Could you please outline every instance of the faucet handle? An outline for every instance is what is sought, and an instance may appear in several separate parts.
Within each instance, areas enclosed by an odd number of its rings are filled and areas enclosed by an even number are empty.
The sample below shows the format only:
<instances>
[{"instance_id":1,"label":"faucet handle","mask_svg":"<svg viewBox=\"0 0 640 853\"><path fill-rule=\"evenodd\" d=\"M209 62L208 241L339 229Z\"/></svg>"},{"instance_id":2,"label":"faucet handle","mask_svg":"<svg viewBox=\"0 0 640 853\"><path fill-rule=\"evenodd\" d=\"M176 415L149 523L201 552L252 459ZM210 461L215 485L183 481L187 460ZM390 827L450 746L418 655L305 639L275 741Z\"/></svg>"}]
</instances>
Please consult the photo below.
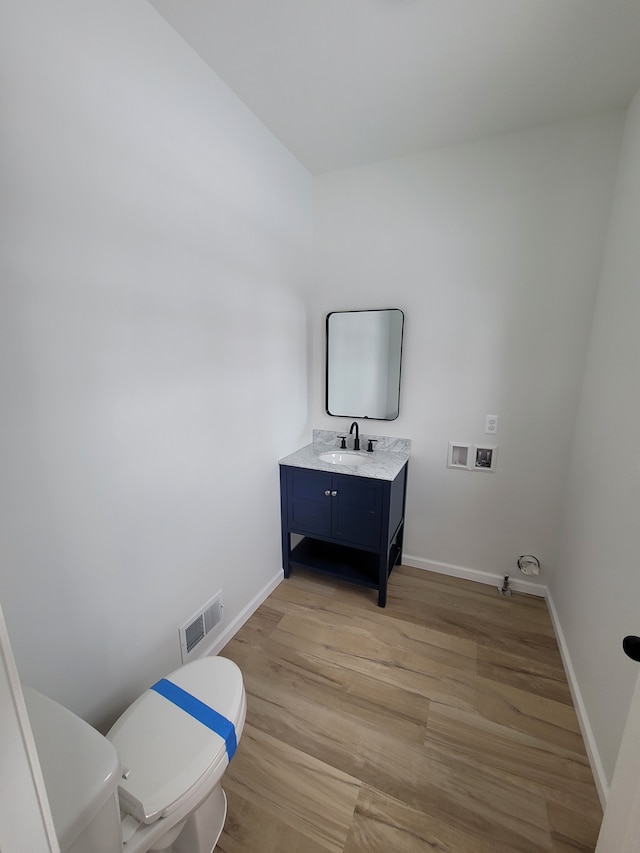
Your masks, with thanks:
<instances>
[{"instance_id":1,"label":"faucet handle","mask_svg":"<svg viewBox=\"0 0 640 853\"><path fill-rule=\"evenodd\" d=\"M372 452L374 451L373 444L377 442L379 440L375 439L368 438L367 440L368 442L368 446L367 450L368 452Z\"/></svg>"},{"instance_id":2,"label":"faucet handle","mask_svg":"<svg viewBox=\"0 0 640 853\"><path fill-rule=\"evenodd\" d=\"M337 437L341 440L341 444L340 449L346 449L346 435L338 435Z\"/></svg>"}]
</instances>

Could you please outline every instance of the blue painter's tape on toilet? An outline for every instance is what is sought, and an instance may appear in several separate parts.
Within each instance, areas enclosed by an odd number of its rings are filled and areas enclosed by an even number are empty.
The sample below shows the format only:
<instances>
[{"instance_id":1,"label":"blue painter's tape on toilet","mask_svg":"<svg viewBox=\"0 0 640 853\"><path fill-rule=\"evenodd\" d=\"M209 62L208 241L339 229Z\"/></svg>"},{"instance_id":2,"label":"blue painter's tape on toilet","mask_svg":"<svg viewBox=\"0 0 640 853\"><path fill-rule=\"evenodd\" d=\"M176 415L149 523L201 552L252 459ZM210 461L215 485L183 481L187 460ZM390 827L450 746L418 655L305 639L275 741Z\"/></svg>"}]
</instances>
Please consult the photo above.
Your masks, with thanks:
<instances>
[{"instance_id":1,"label":"blue painter's tape on toilet","mask_svg":"<svg viewBox=\"0 0 640 853\"><path fill-rule=\"evenodd\" d=\"M220 736L225 742L228 759L229 763L235 754L237 746L236 732L233 723L214 709L164 677L149 688L158 693L195 719Z\"/></svg>"}]
</instances>

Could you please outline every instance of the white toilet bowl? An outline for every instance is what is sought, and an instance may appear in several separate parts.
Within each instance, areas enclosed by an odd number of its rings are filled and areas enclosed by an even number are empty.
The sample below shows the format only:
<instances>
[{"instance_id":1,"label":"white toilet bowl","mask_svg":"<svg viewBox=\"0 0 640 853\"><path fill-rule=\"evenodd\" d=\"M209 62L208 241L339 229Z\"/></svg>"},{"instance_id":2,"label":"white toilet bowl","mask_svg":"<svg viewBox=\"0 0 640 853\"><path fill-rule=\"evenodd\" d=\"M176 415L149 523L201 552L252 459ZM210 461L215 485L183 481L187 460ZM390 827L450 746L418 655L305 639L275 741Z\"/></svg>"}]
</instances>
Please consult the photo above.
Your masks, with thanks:
<instances>
[{"instance_id":1,"label":"white toilet bowl","mask_svg":"<svg viewBox=\"0 0 640 853\"><path fill-rule=\"evenodd\" d=\"M242 733L246 715L246 696L240 671L234 663L221 657L208 657L186 664L146 691L122 714L105 738L79 718L57 704L26 688L24 692L62 853L149 853L153 851L173 851L177 853L212 853L224 825L227 801L220 783Z\"/></svg>"}]
</instances>

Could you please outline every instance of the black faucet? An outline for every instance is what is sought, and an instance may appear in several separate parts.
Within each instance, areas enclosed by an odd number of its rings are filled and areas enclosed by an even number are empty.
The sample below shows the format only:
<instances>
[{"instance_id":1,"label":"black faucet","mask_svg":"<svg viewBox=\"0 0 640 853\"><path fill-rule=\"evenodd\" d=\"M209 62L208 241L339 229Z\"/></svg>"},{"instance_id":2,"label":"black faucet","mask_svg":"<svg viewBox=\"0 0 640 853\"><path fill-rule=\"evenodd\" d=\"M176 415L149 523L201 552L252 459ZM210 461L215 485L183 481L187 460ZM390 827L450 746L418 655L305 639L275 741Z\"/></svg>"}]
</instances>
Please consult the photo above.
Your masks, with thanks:
<instances>
[{"instance_id":1,"label":"black faucet","mask_svg":"<svg viewBox=\"0 0 640 853\"><path fill-rule=\"evenodd\" d=\"M355 426L354 448L353 446L354 451L360 451L359 426L355 420L352 424L349 432L352 434Z\"/></svg>"}]
</instances>

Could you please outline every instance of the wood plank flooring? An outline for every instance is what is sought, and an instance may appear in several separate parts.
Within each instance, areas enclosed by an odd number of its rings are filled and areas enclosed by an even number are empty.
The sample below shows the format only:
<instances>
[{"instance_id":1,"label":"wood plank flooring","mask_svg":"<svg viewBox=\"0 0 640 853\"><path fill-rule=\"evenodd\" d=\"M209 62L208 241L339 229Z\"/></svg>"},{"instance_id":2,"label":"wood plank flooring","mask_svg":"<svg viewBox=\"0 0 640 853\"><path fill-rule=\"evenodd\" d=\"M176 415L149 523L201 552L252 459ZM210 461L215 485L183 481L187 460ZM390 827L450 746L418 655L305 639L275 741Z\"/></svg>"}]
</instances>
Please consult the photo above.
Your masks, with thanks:
<instances>
[{"instance_id":1,"label":"wood plank flooring","mask_svg":"<svg viewBox=\"0 0 640 853\"><path fill-rule=\"evenodd\" d=\"M228 818L217 849L221 853L327 853L564 853L594 850L602 814L545 601L524 595L502 597L493 587L399 566L390 577L387 608L377 608L375 593L298 570L281 584L220 653L236 661L243 671L248 700L247 720L239 748L222 781L228 797Z\"/></svg>"}]
</instances>

